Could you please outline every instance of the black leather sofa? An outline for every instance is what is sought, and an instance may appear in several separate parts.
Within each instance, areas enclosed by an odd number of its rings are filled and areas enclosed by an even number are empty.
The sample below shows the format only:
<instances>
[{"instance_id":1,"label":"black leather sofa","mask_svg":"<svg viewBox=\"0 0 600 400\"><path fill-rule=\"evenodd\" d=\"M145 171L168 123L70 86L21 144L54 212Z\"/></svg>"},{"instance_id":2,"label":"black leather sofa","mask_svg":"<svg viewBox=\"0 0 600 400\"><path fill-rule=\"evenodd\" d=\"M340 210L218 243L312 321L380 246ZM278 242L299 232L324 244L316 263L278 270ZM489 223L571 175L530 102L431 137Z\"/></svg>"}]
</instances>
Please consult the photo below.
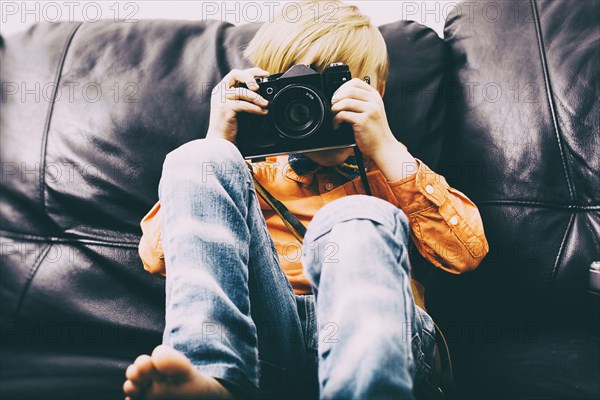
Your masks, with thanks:
<instances>
[{"instance_id":1,"label":"black leather sofa","mask_svg":"<svg viewBox=\"0 0 600 400\"><path fill-rule=\"evenodd\" d=\"M477 271L457 277L433 269L414 253L415 272L427 288L428 308L446 333L453 359L457 398L598 398L600 394L600 342L589 333L589 321L600 316L591 314L587 289L589 263L600 258L600 1L518 0L461 3L447 19L443 41L429 28L413 22L401 21L380 27L388 44L391 66L385 101L392 130L413 152L479 204L491 251ZM178 145L203 136L207 128L210 90L228 70L247 66L239 54L258 27L254 24L235 27L222 22L142 21L132 24L104 22L39 24L21 34L0 38L1 115L0 286L0 398L10 399L120 398L125 367L138 355L159 344L163 325L164 281L145 272L138 257L139 221L156 199L163 157Z\"/></svg>"}]
</instances>

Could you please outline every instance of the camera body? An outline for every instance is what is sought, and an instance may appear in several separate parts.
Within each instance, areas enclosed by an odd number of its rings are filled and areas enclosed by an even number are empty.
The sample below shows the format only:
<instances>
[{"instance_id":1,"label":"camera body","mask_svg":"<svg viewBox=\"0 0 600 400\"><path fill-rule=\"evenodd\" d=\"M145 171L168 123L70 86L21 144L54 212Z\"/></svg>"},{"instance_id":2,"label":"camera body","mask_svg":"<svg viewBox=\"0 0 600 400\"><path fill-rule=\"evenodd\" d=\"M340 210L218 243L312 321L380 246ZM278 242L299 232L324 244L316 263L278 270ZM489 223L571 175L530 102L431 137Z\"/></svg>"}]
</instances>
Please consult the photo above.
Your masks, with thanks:
<instances>
[{"instance_id":1,"label":"camera body","mask_svg":"<svg viewBox=\"0 0 600 400\"><path fill-rule=\"evenodd\" d=\"M268 114L263 116L247 113L238 114L238 129L236 144L244 157L250 159L280 154L297 153L326 149L348 147L356 144L351 124L343 123L335 131L332 126L331 99L335 91L343 84L351 79L351 74L348 66L341 63L335 63L326 68L322 74L303 64L296 64L285 72L264 77L256 77L259 88L258 93L269 101ZM238 87L247 87L243 83Z\"/></svg>"}]
</instances>

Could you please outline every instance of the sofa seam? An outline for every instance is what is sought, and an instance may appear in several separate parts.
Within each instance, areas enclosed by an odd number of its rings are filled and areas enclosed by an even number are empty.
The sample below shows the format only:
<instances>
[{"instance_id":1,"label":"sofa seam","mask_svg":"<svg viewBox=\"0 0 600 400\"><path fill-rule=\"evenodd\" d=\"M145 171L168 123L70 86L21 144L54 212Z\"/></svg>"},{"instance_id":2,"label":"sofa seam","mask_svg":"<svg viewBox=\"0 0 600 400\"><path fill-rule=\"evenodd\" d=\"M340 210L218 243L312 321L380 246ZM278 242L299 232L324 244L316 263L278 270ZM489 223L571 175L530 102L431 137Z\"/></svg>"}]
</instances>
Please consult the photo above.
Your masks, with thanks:
<instances>
[{"instance_id":1,"label":"sofa seam","mask_svg":"<svg viewBox=\"0 0 600 400\"><path fill-rule=\"evenodd\" d=\"M108 246L125 248L136 249L138 248L138 242L112 242L104 240L83 238L71 237L45 236L41 236L28 234L24 234L2 230L0 230L0 236L12 239L34 242L55 243L80 243L84 244Z\"/></svg>"},{"instance_id":2,"label":"sofa seam","mask_svg":"<svg viewBox=\"0 0 600 400\"><path fill-rule=\"evenodd\" d=\"M592 235L594 242L595 247L598 252L599 255L600 253L600 240L598 236L594 235ZM588 229L593 232L593 227L590 222L589 219L590 218L585 218L584 221L585 224Z\"/></svg>"},{"instance_id":3,"label":"sofa seam","mask_svg":"<svg viewBox=\"0 0 600 400\"><path fill-rule=\"evenodd\" d=\"M68 51L76 33L83 23L81 22L74 26L64 45L60 60L57 67L55 75L55 84L53 89L52 98L49 105L44 126L40 154L40 167L39 190L42 211L44 215L47 215L45 194L46 184L45 176L46 162L47 148L49 131L54 109L55 102L58 91L60 79Z\"/></svg>"},{"instance_id":4,"label":"sofa seam","mask_svg":"<svg viewBox=\"0 0 600 400\"><path fill-rule=\"evenodd\" d=\"M564 205L542 202L538 202L523 200L480 200L474 201L478 206L485 206L504 205L508 206L512 205L527 206L542 208L547 208L564 210L585 211L596 211L600 210L600 205L583 206L570 204Z\"/></svg>"},{"instance_id":5,"label":"sofa seam","mask_svg":"<svg viewBox=\"0 0 600 400\"><path fill-rule=\"evenodd\" d=\"M230 67L228 63L226 49L222 46L216 46L215 51L216 61L219 72L220 79L223 79L224 77L223 71L229 71ZM217 38L217 43L224 43L226 31L234 26L229 23L223 23L216 24Z\"/></svg>"},{"instance_id":6,"label":"sofa seam","mask_svg":"<svg viewBox=\"0 0 600 400\"><path fill-rule=\"evenodd\" d=\"M28 272L25 284L19 297L19 300L16 307L14 316L14 320L17 321L19 317L20 311L24 302L26 296L28 292L34 277L38 270L42 262L52 246L52 243L47 243L42 251L38 255Z\"/></svg>"},{"instance_id":7,"label":"sofa seam","mask_svg":"<svg viewBox=\"0 0 600 400\"><path fill-rule=\"evenodd\" d=\"M557 253L552 271L550 278L550 285L553 286L555 282L559 263L560 263L567 239L569 233L575 217L575 213L572 213L567 225L565 232L561 241L561 243Z\"/></svg>"},{"instance_id":8,"label":"sofa seam","mask_svg":"<svg viewBox=\"0 0 600 400\"><path fill-rule=\"evenodd\" d=\"M564 173L566 179L571 201L575 202L574 188L568 170L560 130L558 124L555 106L553 97L553 93L544 47L540 21L537 6L537 0L530 0L536 31L536 35L540 57L542 64L544 82L552 119L553 126L558 146Z\"/></svg>"}]
</instances>

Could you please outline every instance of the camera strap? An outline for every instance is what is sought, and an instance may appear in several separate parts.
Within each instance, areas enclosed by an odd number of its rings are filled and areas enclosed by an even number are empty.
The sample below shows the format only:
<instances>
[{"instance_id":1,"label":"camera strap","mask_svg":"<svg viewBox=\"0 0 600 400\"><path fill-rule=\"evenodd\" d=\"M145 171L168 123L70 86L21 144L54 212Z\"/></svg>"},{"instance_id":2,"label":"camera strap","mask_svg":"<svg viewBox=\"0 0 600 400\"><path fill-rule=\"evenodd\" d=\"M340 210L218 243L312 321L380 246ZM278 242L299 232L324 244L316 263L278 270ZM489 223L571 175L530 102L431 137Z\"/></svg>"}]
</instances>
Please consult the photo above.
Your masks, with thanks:
<instances>
[{"instance_id":1,"label":"camera strap","mask_svg":"<svg viewBox=\"0 0 600 400\"><path fill-rule=\"evenodd\" d=\"M364 160L362 153L358 147L359 146L354 146L354 153L359 171L361 179L362 184L366 194L370 196L372 195L370 187L366 173L366 170Z\"/></svg>"},{"instance_id":2,"label":"camera strap","mask_svg":"<svg viewBox=\"0 0 600 400\"><path fill-rule=\"evenodd\" d=\"M289 211L285 205L274 197L255 177L251 164L247 163L252 175L257 193L279 216L290 233L302 244L307 229L297 217L293 213ZM356 145L354 148L354 152L357 162L363 187L367 195L372 195L366 174L364 160L360 151Z\"/></svg>"},{"instance_id":3,"label":"camera strap","mask_svg":"<svg viewBox=\"0 0 600 400\"><path fill-rule=\"evenodd\" d=\"M296 216L288 210L286 206L274 197L270 193L256 178L253 172L252 166L248 162L248 166L252 174L257 193L279 216L292 235L302 244L303 242L303 238L306 233L306 228Z\"/></svg>"}]
</instances>

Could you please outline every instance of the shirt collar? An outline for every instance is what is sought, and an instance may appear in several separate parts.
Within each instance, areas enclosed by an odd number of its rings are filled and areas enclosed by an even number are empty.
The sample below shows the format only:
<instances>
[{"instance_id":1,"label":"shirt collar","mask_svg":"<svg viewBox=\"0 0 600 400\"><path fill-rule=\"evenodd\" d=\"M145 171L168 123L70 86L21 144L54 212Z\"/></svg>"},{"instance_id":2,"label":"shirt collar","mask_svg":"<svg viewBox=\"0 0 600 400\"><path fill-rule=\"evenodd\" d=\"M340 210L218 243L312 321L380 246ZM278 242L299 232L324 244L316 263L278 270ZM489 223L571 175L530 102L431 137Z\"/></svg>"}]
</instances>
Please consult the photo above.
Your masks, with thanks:
<instances>
[{"instance_id":1,"label":"shirt collar","mask_svg":"<svg viewBox=\"0 0 600 400\"><path fill-rule=\"evenodd\" d=\"M292 154L288 156L288 163L290 168L285 168L285 175L292 180L305 184L310 184L314 177L315 173L322 169L323 167L302 154ZM349 180L352 180L360 175L359 169L356 162L355 156L350 156L341 164L333 169Z\"/></svg>"}]
</instances>

